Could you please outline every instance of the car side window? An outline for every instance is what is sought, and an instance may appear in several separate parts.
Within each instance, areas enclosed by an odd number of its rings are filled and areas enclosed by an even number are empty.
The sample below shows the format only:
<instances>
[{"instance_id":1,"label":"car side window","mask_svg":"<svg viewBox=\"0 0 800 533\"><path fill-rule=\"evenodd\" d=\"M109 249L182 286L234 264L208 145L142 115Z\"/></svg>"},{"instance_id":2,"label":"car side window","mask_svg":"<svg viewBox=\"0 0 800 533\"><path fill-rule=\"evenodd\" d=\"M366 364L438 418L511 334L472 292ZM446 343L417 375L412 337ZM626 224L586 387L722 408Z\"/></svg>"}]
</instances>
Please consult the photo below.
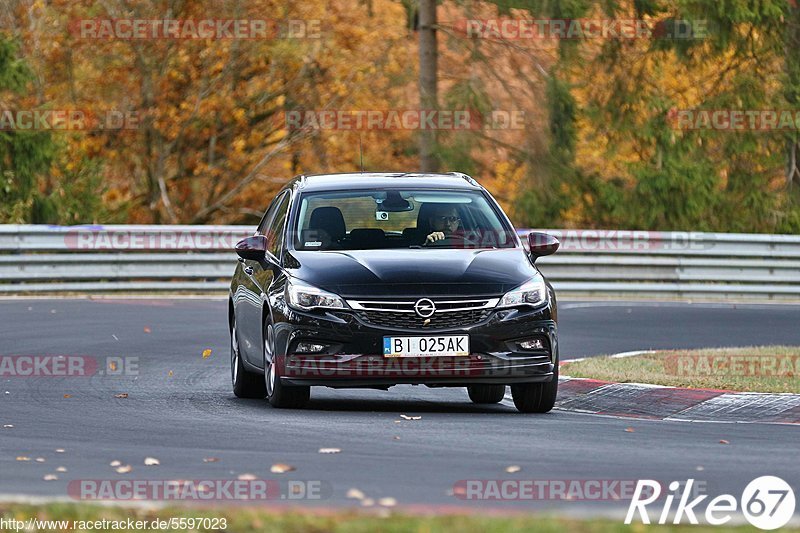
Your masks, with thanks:
<instances>
[{"instance_id":1,"label":"car side window","mask_svg":"<svg viewBox=\"0 0 800 533\"><path fill-rule=\"evenodd\" d=\"M267 240L267 246L269 251L274 257L279 258L283 248L284 237L283 232L289 205L290 195L287 191L282 197L278 199L273 217L268 221L266 234Z\"/></svg>"},{"instance_id":2,"label":"car side window","mask_svg":"<svg viewBox=\"0 0 800 533\"><path fill-rule=\"evenodd\" d=\"M266 235L267 228L269 224L274 216L276 209L280 203L281 197L276 197L271 203L268 208L258 225L256 232L257 235Z\"/></svg>"}]
</instances>

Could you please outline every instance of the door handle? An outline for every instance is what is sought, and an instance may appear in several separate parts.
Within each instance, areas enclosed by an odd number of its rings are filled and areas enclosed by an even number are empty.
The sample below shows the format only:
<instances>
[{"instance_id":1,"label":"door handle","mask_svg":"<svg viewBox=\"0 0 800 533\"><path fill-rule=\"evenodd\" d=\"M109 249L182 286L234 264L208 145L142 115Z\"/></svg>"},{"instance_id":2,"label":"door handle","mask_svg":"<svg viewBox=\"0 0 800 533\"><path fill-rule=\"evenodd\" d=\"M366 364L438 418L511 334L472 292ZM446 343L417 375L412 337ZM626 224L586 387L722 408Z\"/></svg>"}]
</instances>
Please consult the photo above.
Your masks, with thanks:
<instances>
[{"instance_id":1,"label":"door handle","mask_svg":"<svg viewBox=\"0 0 800 533\"><path fill-rule=\"evenodd\" d=\"M251 266L243 264L242 270L252 283L260 290L263 295L264 289L258 281L254 276L254 270Z\"/></svg>"}]
</instances>

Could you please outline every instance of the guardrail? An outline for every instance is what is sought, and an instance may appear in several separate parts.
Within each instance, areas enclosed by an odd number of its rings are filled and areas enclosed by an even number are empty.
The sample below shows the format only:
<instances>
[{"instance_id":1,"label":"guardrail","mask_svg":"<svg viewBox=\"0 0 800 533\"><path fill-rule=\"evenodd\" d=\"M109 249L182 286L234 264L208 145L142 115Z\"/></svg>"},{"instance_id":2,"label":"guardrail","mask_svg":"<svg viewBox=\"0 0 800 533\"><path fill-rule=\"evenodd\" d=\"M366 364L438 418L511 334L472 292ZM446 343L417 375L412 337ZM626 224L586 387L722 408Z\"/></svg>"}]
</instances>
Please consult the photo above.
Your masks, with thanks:
<instances>
[{"instance_id":1,"label":"guardrail","mask_svg":"<svg viewBox=\"0 0 800 533\"><path fill-rule=\"evenodd\" d=\"M539 230L556 235L563 243L558 253L537 262L559 293L604 296L656 296L670 298L715 298L800 299L800 235L780 235L592 230ZM225 293L235 264L234 245L240 238L253 234L253 226L144 226L140 225L78 226L0 225L0 294L52 293L75 292L82 293L187 291ZM531 230L519 230L522 236Z\"/></svg>"}]
</instances>

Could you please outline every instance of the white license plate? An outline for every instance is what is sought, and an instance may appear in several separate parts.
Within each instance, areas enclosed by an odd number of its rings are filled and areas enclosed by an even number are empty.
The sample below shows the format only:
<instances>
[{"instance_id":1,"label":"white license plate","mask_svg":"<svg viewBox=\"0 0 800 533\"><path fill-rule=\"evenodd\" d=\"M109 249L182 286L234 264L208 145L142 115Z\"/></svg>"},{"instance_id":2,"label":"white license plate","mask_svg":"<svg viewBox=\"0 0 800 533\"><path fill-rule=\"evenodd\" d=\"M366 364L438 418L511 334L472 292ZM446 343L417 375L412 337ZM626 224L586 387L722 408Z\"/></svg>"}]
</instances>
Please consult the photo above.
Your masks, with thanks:
<instances>
[{"instance_id":1,"label":"white license plate","mask_svg":"<svg viewBox=\"0 0 800 533\"><path fill-rule=\"evenodd\" d=\"M435 356L466 356L470 355L469 346L469 335L457 335L455 336L397 337L384 337L384 357L412 357Z\"/></svg>"}]
</instances>

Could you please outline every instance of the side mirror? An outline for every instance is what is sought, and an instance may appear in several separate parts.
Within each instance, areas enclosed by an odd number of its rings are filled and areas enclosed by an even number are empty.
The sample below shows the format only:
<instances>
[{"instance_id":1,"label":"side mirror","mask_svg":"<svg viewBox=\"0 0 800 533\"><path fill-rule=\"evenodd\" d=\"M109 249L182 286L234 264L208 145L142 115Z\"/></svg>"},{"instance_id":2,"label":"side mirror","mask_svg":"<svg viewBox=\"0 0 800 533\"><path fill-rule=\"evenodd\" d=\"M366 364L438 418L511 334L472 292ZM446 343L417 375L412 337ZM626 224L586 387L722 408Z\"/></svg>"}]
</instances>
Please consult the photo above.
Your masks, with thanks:
<instances>
[{"instance_id":1,"label":"side mirror","mask_svg":"<svg viewBox=\"0 0 800 533\"><path fill-rule=\"evenodd\" d=\"M550 255L556 252L560 245L560 241L555 237L546 233L536 232L532 232L528 234L528 240L530 252L534 260L539 257Z\"/></svg>"},{"instance_id":2,"label":"side mirror","mask_svg":"<svg viewBox=\"0 0 800 533\"><path fill-rule=\"evenodd\" d=\"M255 235L257 236L248 237L241 240L235 246L236 253L243 259L260 261L265 259L267 247L267 238L263 235Z\"/></svg>"}]
</instances>

